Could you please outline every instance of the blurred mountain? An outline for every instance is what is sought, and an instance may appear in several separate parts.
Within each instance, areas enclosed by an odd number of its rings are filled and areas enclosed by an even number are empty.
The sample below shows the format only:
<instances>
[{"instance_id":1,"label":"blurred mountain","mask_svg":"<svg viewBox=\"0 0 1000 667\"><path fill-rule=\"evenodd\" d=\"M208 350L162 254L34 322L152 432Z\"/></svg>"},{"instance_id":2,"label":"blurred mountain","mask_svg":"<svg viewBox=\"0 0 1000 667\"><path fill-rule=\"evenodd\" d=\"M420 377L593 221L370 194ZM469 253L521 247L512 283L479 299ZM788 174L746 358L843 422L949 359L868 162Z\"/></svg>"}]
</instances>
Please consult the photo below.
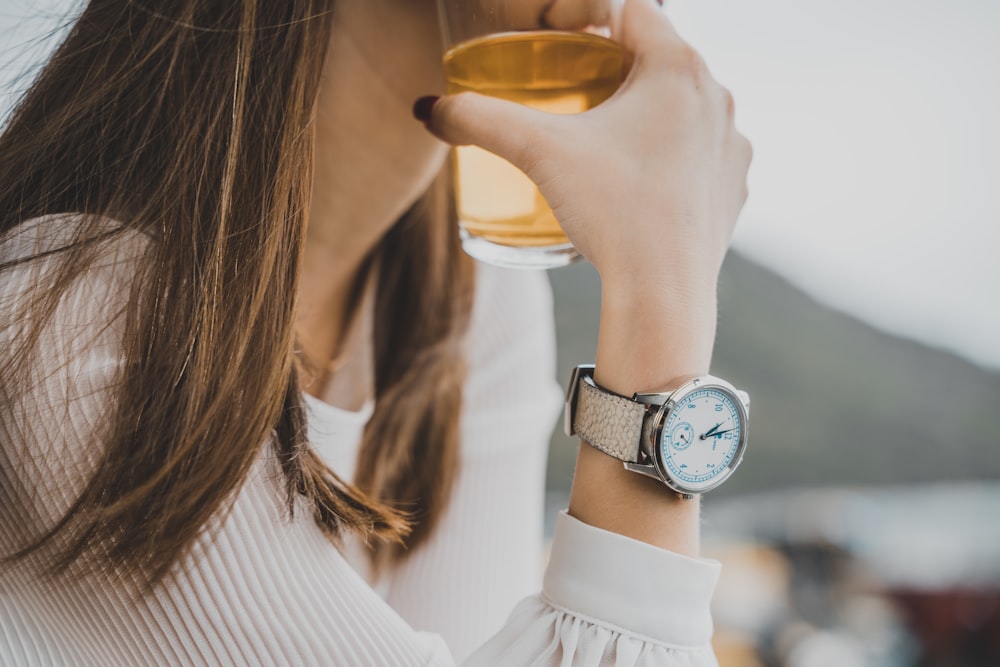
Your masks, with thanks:
<instances>
[{"instance_id":1,"label":"blurred mountain","mask_svg":"<svg viewBox=\"0 0 1000 667\"><path fill-rule=\"evenodd\" d=\"M750 443L740 471L718 491L718 495L803 486L833 486L1000 479L1000 373L984 370L950 353L885 334L854 318L821 305L779 276L735 253L729 254L720 279L719 326L712 372L747 390L752 396ZM599 313L599 277L589 264L581 264L550 272L556 303L559 378L565 383L572 365L593 360ZM576 446L561 433L561 425L552 438L548 478L550 491L568 490Z\"/></svg>"}]
</instances>

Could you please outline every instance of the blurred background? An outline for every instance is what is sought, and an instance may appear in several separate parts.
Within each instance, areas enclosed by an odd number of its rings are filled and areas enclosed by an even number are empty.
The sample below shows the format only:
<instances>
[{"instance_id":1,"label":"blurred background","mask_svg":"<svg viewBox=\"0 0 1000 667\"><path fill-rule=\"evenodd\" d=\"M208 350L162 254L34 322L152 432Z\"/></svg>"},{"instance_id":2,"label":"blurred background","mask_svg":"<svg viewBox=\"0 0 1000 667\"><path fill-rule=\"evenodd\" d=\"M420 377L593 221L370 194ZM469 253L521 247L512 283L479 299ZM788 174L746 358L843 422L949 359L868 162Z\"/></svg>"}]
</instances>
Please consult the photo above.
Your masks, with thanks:
<instances>
[{"instance_id":1,"label":"blurred background","mask_svg":"<svg viewBox=\"0 0 1000 667\"><path fill-rule=\"evenodd\" d=\"M719 332L713 372L748 390L753 398L750 450L738 474L704 501L706 554L725 563L715 605L717 651L723 667L1000 666L1000 266L1000 1L844 0L669 0L666 10L683 36L702 52L714 74L736 96L738 128L755 143L749 199L721 279ZM78 3L74 0L1 0L0 7L0 120L26 80L14 78L45 56ZM591 267L582 264L550 272L557 303L559 377L565 381L572 365L592 359L596 342L599 282ZM566 505L575 444L556 432L550 451L547 517Z\"/></svg>"}]
</instances>

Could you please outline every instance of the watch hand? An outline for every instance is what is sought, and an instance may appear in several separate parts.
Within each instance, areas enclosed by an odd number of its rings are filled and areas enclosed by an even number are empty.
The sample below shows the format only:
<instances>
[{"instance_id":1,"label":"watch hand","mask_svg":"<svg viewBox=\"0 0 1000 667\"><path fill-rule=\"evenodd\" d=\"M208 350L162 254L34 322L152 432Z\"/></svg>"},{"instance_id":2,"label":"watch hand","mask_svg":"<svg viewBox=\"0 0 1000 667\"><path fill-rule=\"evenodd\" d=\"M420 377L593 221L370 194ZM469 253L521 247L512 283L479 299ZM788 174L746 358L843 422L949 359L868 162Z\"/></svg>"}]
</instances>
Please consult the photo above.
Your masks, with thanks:
<instances>
[{"instance_id":1,"label":"watch hand","mask_svg":"<svg viewBox=\"0 0 1000 667\"><path fill-rule=\"evenodd\" d=\"M724 422L718 423L708 431L700 436L699 436L702 441L712 436L715 432Z\"/></svg>"},{"instance_id":2,"label":"watch hand","mask_svg":"<svg viewBox=\"0 0 1000 667\"><path fill-rule=\"evenodd\" d=\"M735 428L731 428L722 431L718 431L712 434L713 437L717 437L722 435L722 434L735 430Z\"/></svg>"}]
</instances>

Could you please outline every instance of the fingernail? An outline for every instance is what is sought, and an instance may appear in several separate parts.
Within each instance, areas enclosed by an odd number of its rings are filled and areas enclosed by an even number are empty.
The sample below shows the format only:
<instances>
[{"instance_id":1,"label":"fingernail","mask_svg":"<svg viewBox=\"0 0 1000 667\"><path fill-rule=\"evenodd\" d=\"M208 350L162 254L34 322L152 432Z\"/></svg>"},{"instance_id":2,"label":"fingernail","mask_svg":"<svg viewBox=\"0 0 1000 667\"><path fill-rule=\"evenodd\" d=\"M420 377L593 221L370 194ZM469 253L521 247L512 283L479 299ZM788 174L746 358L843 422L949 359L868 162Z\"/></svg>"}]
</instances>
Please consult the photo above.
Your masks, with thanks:
<instances>
[{"instance_id":1,"label":"fingernail","mask_svg":"<svg viewBox=\"0 0 1000 667\"><path fill-rule=\"evenodd\" d=\"M657 3L661 8L664 4L664 0L656 0Z\"/></svg>"},{"instance_id":2,"label":"fingernail","mask_svg":"<svg viewBox=\"0 0 1000 667\"><path fill-rule=\"evenodd\" d=\"M432 112L434 106L440 98L432 95L422 97L416 100L413 106L412 112L415 118L426 124L431 120Z\"/></svg>"}]
</instances>

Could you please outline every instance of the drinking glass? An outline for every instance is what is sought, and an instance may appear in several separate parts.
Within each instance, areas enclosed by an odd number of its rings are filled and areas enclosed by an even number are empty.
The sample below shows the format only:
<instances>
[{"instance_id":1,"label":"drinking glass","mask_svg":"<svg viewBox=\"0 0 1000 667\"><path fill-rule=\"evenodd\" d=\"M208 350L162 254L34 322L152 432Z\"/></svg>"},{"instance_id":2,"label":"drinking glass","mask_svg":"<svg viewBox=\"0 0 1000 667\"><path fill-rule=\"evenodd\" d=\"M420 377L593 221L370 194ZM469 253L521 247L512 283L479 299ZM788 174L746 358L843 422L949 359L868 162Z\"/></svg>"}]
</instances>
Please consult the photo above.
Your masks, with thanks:
<instances>
[{"instance_id":1,"label":"drinking glass","mask_svg":"<svg viewBox=\"0 0 1000 667\"><path fill-rule=\"evenodd\" d=\"M472 91L509 100L552 113L567 114L580 113L599 104L613 94L625 76L623 50L612 38L617 36L623 0L438 0L445 52L443 60L448 93ZM571 263L579 257L538 188L526 175L502 158L472 145L454 148L451 157L457 210L464 249L472 256L486 262L512 268L551 268Z\"/></svg>"}]
</instances>

